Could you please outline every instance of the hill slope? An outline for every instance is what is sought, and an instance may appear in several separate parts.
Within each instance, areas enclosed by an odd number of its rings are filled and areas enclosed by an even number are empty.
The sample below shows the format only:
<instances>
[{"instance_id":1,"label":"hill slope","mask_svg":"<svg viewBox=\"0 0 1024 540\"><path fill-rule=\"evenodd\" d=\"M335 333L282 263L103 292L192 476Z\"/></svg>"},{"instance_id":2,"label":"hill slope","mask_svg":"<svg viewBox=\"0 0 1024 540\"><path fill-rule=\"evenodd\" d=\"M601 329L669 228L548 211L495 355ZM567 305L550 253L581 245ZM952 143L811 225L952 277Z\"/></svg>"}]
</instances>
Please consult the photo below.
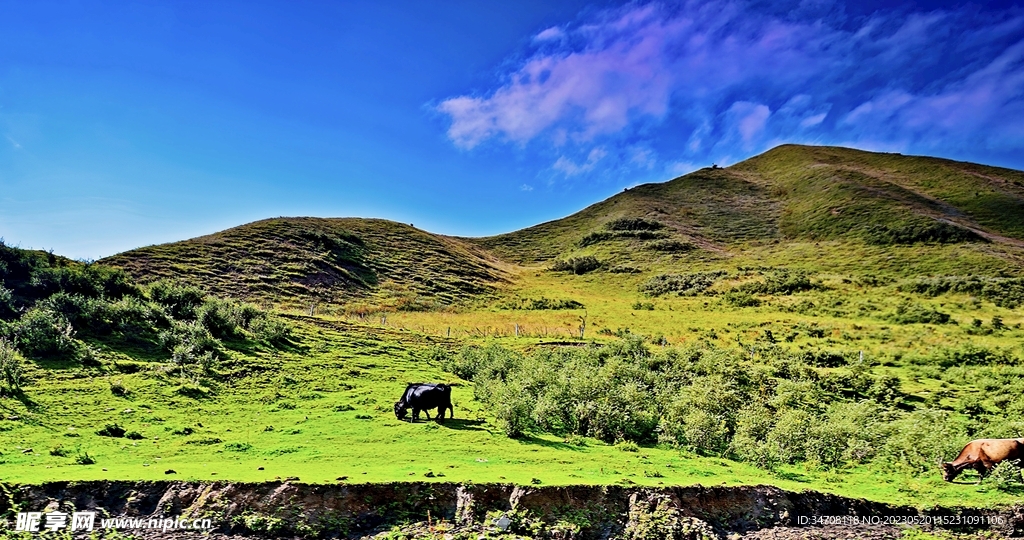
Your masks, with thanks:
<instances>
[{"instance_id":1,"label":"hill slope","mask_svg":"<svg viewBox=\"0 0 1024 540\"><path fill-rule=\"evenodd\" d=\"M143 282L166 278L180 279L200 285L214 294L268 300L319 298L326 299L349 299L381 294L404 298L408 301L426 297L432 302L444 304L489 290L507 278L502 265L482 249L460 240L424 232L408 225L376 219L277 218L259 221L190 240L141 248L103 259L102 263L122 268Z\"/></svg>"},{"instance_id":2,"label":"hill slope","mask_svg":"<svg viewBox=\"0 0 1024 540\"><path fill-rule=\"evenodd\" d=\"M895 244L956 244L998 267L1017 266L1024 254L1024 172L934 158L868 152L844 148L784 145L727 168L705 168L667 182L637 186L564 218L505 234L483 238L455 238L431 234L403 224L373 219L280 218L260 221L191 240L133 250L101 261L125 269L141 282L164 278L182 279L200 285L215 294L280 301L315 298L342 303L369 296L396 299L390 304L405 309L444 305L492 290L509 279L506 263L532 264L577 254L597 254L604 262L632 262L665 267L736 254L750 246L780 243L773 258L796 242L839 241L850 254L848 243L884 247ZM954 257L941 249L938 258ZM687 260L678 257L686 252L695 253Z\"/></svg>"},{"instance_id":3,"label":"hill slope","mask_svg":"<svg viewBox=\"0 0 1024 540\"><path fill-rule=\"evenodd\" d=\"M510 233L470 240L506 259L524 263L544 261L561 255L577 246L586 234L606 231L613 219L640 218L663 224L661 235L681 237L701 247L712 248L754 240L859 240L874 243L912 243L918 241L958 242L985 239L1022 246L1024 238L1024 172L934 158L868 152L844 148L784 145L728 168L705 168L664 183L637 186L565 218Z\"/></svg>"}]
</instances>

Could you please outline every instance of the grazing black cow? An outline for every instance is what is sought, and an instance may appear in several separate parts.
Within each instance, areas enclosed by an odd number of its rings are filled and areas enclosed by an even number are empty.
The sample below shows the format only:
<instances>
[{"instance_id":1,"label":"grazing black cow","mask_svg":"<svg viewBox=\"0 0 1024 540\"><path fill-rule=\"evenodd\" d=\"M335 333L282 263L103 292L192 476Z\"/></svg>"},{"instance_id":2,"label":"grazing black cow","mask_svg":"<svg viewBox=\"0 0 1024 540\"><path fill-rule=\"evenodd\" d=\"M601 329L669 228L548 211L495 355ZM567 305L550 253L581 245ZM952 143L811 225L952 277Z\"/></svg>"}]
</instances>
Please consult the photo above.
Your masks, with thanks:
<instances>
[{"instance_id":1,"label":"grazing black cow","mask_svg":"<svg viewBox=\"0 0 1024 540\"><path fill-rule=\"evenodd\" d=\"M412 420L416 422L419 418L419 412L423 411L427 416L427 420L431 420L428 410L438 408L436 419L439 423L444 421L446 410L450 410L452 419L454 416L454 411L451 401L451 387L442 383L409 383L400 401L395 403L394 408L396 417L401 420L406 417L408 409L412 409Z\"/></svg>"}]
</instances>

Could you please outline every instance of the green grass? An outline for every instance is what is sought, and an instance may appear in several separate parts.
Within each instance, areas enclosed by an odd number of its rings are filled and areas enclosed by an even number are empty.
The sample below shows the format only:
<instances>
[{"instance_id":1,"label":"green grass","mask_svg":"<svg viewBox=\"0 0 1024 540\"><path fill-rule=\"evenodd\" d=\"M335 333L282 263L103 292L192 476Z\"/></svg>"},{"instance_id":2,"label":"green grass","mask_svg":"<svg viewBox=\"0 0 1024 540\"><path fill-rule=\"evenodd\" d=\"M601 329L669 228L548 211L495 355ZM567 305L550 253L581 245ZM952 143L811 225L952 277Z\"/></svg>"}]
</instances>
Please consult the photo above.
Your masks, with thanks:
<instances>
[{"instance_id":1,"label":"green grass","mask_svg":"<svg viewBox=\"0 0 1024 540\"><path fill-rule=\"evenodd\" d=\"M945 484L938 478L879 474L864 467L830 472L789 465L773 474L736 461L692 455L669 447L641 447L633 453L588 438L582 447L542 433L519 441L504 437L489 414L472 399L472 388L428 361L425 348L446 340L411 332L306 318L297 324L298 345L286 351L255 347L248 354L234 353L209 386L209 396L197 399L179 394L179 379L164 372L164 364L150 361L141 372L126 374L110 369L54 371L37 367L30 369L25 401L0 400L4 420L0 422L0 445L5 481L32 483L60 480L116 479L131 480L177 479L259 481L297 477L306 482L373 482L416 480L531 483L535 477L545 484L735 485L768 483L789 489L816 489L850 496L910 504L1005 504L1015 496L982 486ZM396 420L390 407L408 381L445 380L453 383L456 418L443 425L428 422L413 424ZM144 437L137 440L96 435L101 426L115 423ZM128 390L128 397L115 396L109 389L116 382ZM75 463L86 454L96 462L88 466ZM936 381L925 381L919 392L926 392Z\"/></svg>"},{"instance_id":2,"label":"green grass","mask_svg":"<svg viewBox=\"0 0 1024 540\"><path fill-rule=\"evenodd\" d=\"M373 219L276 218L256 222L190 240L141 248L103 259L102 263L123 268L143 282L166 278L190 282L213 294L307 307L311 302L329 302L344 298L371 298L380 303L405 309L421 309L447 304L492 290L506 278L501 264L474 246L458 240L425 232L409 225Z\"/></svg>"},{"instance_id":3,"label":"green grass","mask_svg":"<svg viewBox=\"0 0 1024 540\"><path fill-rule=\"evenodd\" d=\"M998 491L989 485L947 484L937 474L897 474L878 464L828 471L786 464L773 473L723 458L700 456L668 446L641 446L634 453L593 439L567 441L541 432L519 440L505 438L494 413L473 399L473 385L442 371L428 350L494 342L524 352L560 344L609 343L627 332L647 336L655 348L706 342L731 349L773 339L792 353L864 354L871 377L899 377L905 410L933 406L973 420L978 436L1018 436L1023 424L1008 420L1024 408L1016 397L1024 339L1024 312L965 294L922 295L905 292L900 286L923 277L970 276L993 279L1024 276L1024 211L1015 210L1024 198L1020 172L947 161L831 148L785 146L727 169L705 169L667 183L639 186L564 219L487 239L454 239L383 220L283 218L258 222L197 239L135 250L105 260L144 281L174 277L218 294L257 299L290 313L296 337L281 350L253 342L231 343L216 373L197 386L180 382L163 350L121 339L90 340L100 361L94 368L43 359L30 363L22 394L0 398L0 464L3 481L205 479L255 481L296 478L309 482L376 482L411 480L570 484L711 485L772 484L789 489L813 489L901 504L996 505L1014 503L1021 493ZM445 424L399 422L391 407L409 381L453 382L456 419ZM876 245L864 236L872 224L894 227L942 218L985 234L993 241L946 244ZM640 286L657 275L722 271L710 289L690 296L645 294ZM806 273L816 287L791 294L762 294L753 286L781 270ZM604 266L583 275L549 271L552 260L595 256ZM1005 356L993 365L957 365L952 354L981 349ZM949 314L951 324L897 323L900 310ZM659 223L646 234L625 233L611 223L620 218L642 218ZM141 439L105 437L95 433L109 423L142 435ZM757 306L738 307L736 291L745 291ZM850 367L815 367L821 376L850 371ZM658 250L672 241L688 249ZM316 317L303 316L316 303Z\"/></svg>"}]
</instances>

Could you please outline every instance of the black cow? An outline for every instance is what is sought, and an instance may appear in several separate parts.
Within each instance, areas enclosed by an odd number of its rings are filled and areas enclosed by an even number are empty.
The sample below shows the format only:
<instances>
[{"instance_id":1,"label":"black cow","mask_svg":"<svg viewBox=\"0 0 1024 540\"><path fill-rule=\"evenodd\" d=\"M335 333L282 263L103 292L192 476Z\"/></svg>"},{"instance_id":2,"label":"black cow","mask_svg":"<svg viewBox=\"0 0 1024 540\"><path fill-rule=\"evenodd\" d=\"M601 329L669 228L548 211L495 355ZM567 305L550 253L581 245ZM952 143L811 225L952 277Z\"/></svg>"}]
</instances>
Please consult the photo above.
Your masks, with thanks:
<instances>
[{"instance_id":1,"label":"black cow","mask_svg":"<svg viewBox=\"0 0 1024 540\"><path fill-rule=\"evenodd\" d=\"M451 387L445 384L425 383L409 383L400 401L395 403L394 410L396 417L401 420L406 417L408 409L412 409L412 420L416 422L419 418L419 412L423 411L427 416L427 420L431 420L428 410L438 408L436 420L442 423L445 417L445 410L450 410L452 419L454 416L454 411L451 401Z\"/></svg>"}]
</instances>

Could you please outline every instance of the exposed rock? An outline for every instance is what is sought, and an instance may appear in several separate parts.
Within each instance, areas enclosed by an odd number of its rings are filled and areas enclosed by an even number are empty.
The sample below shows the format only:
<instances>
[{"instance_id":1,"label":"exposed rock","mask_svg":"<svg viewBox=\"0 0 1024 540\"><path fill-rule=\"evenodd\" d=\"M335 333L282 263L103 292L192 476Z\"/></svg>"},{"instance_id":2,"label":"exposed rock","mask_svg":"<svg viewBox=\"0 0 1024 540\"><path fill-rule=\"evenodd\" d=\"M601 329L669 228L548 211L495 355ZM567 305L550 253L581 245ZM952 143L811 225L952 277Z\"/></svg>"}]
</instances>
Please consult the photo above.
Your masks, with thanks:
<instances>
[{"instance_id":1,"label":"exposed rock","mask_svg":"<svg viewBox=\"0 0 1024 540\"><path fill-rule=\"evenodd\" d=\"M990 538L1013 536L1024 532L1024 505L1001 509L949 508L914 509L812 492L793 493L769 486L648 488L620 486L517 486L506 484L460 484L435 482L312 485L292 482L243 483L182 481L140 482L100 481L35 485L0 484L0 516L9 513L14 505L30 511L93 510L110 517L199 517L212 519L211 539L228 535L240 540L249 537L366 537L388 532L400 522L409 538L472 538L500 532L526 538L658 540L718 540L727 538L778 539L807 538L896 538L901 534L899 526L862 518L905 516L920 521L933 516L958 516L980 524L958 533L985 534ZM834 526L816 526L813 517L844 516L861 520ZM190 538L196 534L176 531L173 537ZM132 536L156 539L153 535L131 531Z\"/></svg>"}]
</instances>

